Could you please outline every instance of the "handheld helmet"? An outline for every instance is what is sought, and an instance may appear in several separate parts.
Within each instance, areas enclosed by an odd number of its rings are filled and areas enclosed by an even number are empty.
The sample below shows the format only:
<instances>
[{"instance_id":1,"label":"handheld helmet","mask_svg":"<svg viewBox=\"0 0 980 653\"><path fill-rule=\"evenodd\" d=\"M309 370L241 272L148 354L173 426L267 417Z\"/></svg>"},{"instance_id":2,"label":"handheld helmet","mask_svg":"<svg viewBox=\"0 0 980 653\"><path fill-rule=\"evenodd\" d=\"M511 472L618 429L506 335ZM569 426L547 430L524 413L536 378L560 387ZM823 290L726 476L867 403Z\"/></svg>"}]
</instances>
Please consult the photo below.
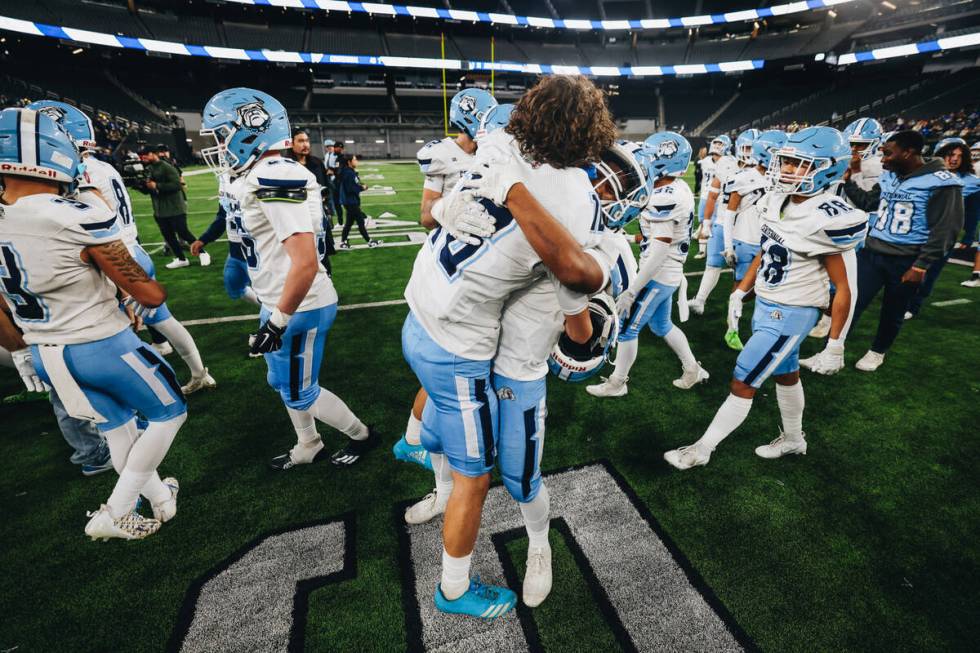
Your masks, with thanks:
<instances>
[{"instance_id":1,"label":"handheld helmet","mask_svg":"<svg viewBox=\"0 0 980 653\"><path fill-rule=\"evenodd\" d=\"M817 194L835 182L841 180L849 164L851 154L849 145L840 131L830 127L819 126L806 128L789 135L785 144L775 151L767 171L767 178L771 187L782 193L808 196ZM796 170L792 173L783 173L783 165L796 161Z\"/></svg>"},{"instance_id":2,"label":"handheld helmet","mask_svg":"<svg viewBox=\"0 0 980 653\"><path fill-rule=\"evenodd\" d=\"M760 165L768 168L772 157L773 152L782 147L785 143L788 137L786 133L781 130L773 130L762 131L753 144L753 156L756 161L756 165Z\"/></svg>"},{"instance_id":3,"label":"handheld helmet","mask_svg":"<svg viewBox=\"0 0 980 653\"><path fill-rule=\"evenodd\" d=\"M244 172L266 152L285 149L291 146L291 132L286 110L280 102L263 91L239 87L222 91L212 97L204 107L200 134L214 138L215 146L202 149L201 153L208 167L217 175L229 172L238 175Z\"/></svg>"},{"instance_id":4,"label":"handheld helmet","mask_svg":"<svg viewBox=\"0 0 980 653\"><path fill-rule=\"evenodd\" d=\"M648 186L652 187L653 182L664 176L679 176L685 173L692 157L692 147L685 137L675 132L666 131L653 134L644 141L639 157L645 169Z\"/></svg>"},{"instance_id":5,"label":"handheld helmet","mask_svg":"<svg viewBox=\"0 0 980 653\"><path fill-rule=\"evenodd\" d=\"M484 116L497 102L488 91L476 88L469 88L458 92L452 99L450 106L449 120L451 125L462 132L467 134L470 138L475 139Z\"/></svg>"},{"instance_id":6,"label":"handheld helmet","mask_svg":"<svg viewBox=\"0 0 980 653\"><path fill-rule=\"evenodd\" d=\"M613 298L602 291L590 298L588 308L594 332L599 334L598 338L594 338L588 351L581 351L582 346L574 343L563 333L556 344L548 361L549 370L561 380L572 382L581 382L595 375L607 362L610 350L618 338L619 330L618 319Z\"/></svg>"},{"instance_id":7,"label":"handheld helmet","mask_svg":"<svg viewBox=\"0 0 980 653\"><path fill-rule=\"evenodd\" d=\"M626 141L617 141L602 153L600 160L588 168L589 175L596 190L603 189L614 197L610 199L600 199L600 203L607 227L615 229L621 228L637 217L646 206L649 195L644 170L637 158L642 150L640 145Z\"/></svg>"},{"instance_id":8,"label":"handheld helmet","mask_svg":"<svg viewBox=\"0 0 980 653\"><path fill-rule=\"evenodd\" d=\"M759 164L755 158L753 146L755 140L759 137L760 131L754 128L751 128L742 132L736 139L735 156L737 161L744 166L753 166Z\"/></svg>"},{"instance_id":9,"label":"handheld helmet","mask_svg":"<svg viewBox=\"0 0 980 653\"><path fill-rule=\"evenodd\" d=\"M40 100L29 103L26 107L53 118L68 134L79 148L93 148L97 147L93 125L91 119L79 109L67 103L51 100Z\"/></svg>"},{"instance_id":10,"label":"handheld helmet","mask_svg":"<svg viewBox=\"0 0 980 653\"><path fill-rule=\"evenodd\" d=\"M509 121L510 116L515 106L514 104L496 104L487 111L483 117L476 135L476 140L498 129L505 127Z\"/></svg>"},{"instance_id":11,"label":"handheld helmet","mask_svg":"<svg viewBox=\"0 0 980 653\"><path fill-rule=\"evenodd\" d=\"M882 129L880 123L876 120L872 118L859 118L845 127L843 133L848 142L851 147L864 145L864 149L861 152L861 159L868 159L874 156L877 152L882 141Z\"/></svg>"},{"instance_id":12,"label":"handheld helmet","mask_svg":"<svg viewBox=\"0 0 980 653\"><path fill-rule=\"evenodd\" d=\"M724 155L728 154L732 144L730 137L723 134L715 137L709 144L709 154L713 154Z\"/></svg>"},{"instance_id":13,"label":"handheld helmet","mask_svg":"<svg viewBox=\"0 0 980 653\"><path fill-rule=\"evenodd\" d=\"M61 125L47 114L30 109L8 108L0 112L0 175L10 175L30 177L72 185L78 173L80 154L71 138Z\"/></svg>"}]
</instances>

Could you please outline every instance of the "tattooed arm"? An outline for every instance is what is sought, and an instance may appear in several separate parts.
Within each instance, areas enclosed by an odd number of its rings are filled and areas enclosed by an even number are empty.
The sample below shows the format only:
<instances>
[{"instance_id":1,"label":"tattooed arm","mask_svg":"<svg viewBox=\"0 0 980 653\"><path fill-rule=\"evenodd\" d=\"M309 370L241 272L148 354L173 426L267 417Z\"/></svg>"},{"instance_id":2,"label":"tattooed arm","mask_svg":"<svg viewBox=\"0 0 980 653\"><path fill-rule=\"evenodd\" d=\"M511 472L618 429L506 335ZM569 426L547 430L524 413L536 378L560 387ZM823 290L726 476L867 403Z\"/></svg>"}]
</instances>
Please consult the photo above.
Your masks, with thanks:
<instances>
[{"instance_id":1,"label":"tattooed arm","mask_svg":"<svg viewBox=\"0 0 980 653\"><path fill-rule=\"evenodd\" d=\"M108 243L86 247L82 253L83 261L93 264L115 283L120 290L144 306L152 308L160 305L166 300L166 292L162 285L150 278L132 257L123 242L116 240Z\"/></svg>"}]
</instances>

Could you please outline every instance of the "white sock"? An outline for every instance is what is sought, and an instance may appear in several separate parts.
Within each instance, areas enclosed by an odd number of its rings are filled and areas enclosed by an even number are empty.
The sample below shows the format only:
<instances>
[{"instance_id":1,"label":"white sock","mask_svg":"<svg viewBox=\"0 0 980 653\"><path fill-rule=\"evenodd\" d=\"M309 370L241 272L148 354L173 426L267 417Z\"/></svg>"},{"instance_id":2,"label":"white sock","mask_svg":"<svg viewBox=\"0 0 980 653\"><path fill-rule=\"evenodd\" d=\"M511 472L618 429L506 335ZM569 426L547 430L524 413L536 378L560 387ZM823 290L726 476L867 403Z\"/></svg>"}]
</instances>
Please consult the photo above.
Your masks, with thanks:
<instances>
[{"instance_id":1,"label":"white sock","mask_svg":"<svg viewBox=\"0 0 980 653\"><path fill-rule=\"evenodd\" d=\"M146 430L132 446L126 459L125 466L107 502L113 518L119 518L134 509L139 495L168 451L177 432L186 419L186 413L164 422L151 422Z\"/></svg>"},{"instance_id":2,"label":"white sock","mask_svg":"<svg viewBox=\"0 0 980 653\"><path fill-rule=\"evenodd\" d=\"M363 440L367 438L369 433L367 428L337 395L321 387L319 396L309 410L316 419L344 433L353 440Z\"/></svg>"},{"instance_id":3,"label":"white sock","mask_svg":"<svg viewBox=\"0 0 980 653\"><path fill-rule=\"evenodd\" d=\"M255 292L250 286L246 286L246 287L241 298L258 306L261 306L261 302Z\"/></svg>"},{"instance_id":4,"label":"white sock","mask_svg":"<svg viewBox=\"0 0 980 653\"><path fill-rule=\"evenodd\" d=\"M408 444L415 446L419 445L422 427L421 421L414 416L414 413L410 413L409 419L406 427L405 438Z\"/></svg>"},{"instance_id":5,"label":"white sock","mask_svg":"<svg viewBox=\"0 0 980 653\"><path fill-rule=\"evenodd\" d=\"M628 379L629 373L638 355L638 338L632 340L618 343L616 350L615 369L610 379L620 382L624 382Z\"/></svg>"},{"instance_id":6,"label":"white sock","mask_svg":"<svg viewBox=\"0 0 980 653\"><path fill-rule=\"evenodd\" d=\"M153 325L171 344L190 369L193 378L199 378L204 375L205 369L198 349L191 335L183 325L173 317Z\"/></svg>"},{"instance_id":7,"label":"white sock","mask_svg":"<svg viewBox=\"0 0 980 653\"><path fill-rule=\"evenodd\" d=\"M696 297L700 302L704 303L719 281L722 270L719 268L708 266L705 269Z\"/></svg>"},{"instance_id":8,"label":"white sock","mask_svg":"<svg viewBox=\"0 0 980 653\"><path fill-rule=\"evenodd\" d=\"M110 454L114 469L121 475L124 469L131 448L138 438L138 431L135 417L124 425L103 433L107 441L110 450ZM170 498L170 490L161 480L158 473L154 471L139 492L152 503L160 503Z\"/></svg>"},{"instance_id":9,"label":"white sock","mask_svg":"<svg viewBox=\"0 0 980 653\"><path fill-rule=\"evenodd\" d=\"M287 412L297 435L298 444L311 446L321 439L317 431L314 416L310 410L298 410L287 407Z\"/></svg>"},{"instance_id":10,"label":"white sock","mask_svg":"<svg viewBox=\"0 0 980 653\"><path fill-rule=\"evenodd\" d=\"M790 441L799 441L803 439L802 423L805 401L801 380L790 386L776 384L777 401L780 412L785 438Z\"/></svg>"},{"instance_id":11,"label":"white sock","mask_svg":"<svg viewBox=\"0 0 980 653\"><path fill-rule=\"evenodd\" d=\"M444 549L442 556L442 572L440 588L444 596L449 600L454 600L460 597L468 590L470 581L469 574L472 554L457 558L452 556Z\"/></svg>"},{"instance_id":12,"label":"white sock","mask_svg":"<svg viewBox=\"0 0 980 653\"><path fill-rule=\"evenodd\" d=\"M437 501L437 505L445 507L452 492L454 484L450 467L444 454L430 453L430 460L432 464L435 478Z\"/></svg>"},{"instance_id":13,"label":"white sock","mask_svg":"<svg viewBox=\"0 0 980 653\"><path fill-rule=\"evenodd\" d=\"M529 547L549 547L548 537L550 522L550 496L546 486L542 483L538 493L532 501L519 504L524 521L529 540Z\"/></svg>"},{"instance_id":14,"label":"white sock","mask_svg":"<svg viewBox=\"0 0 980 653\"><path fill-rule=\"evenodd\" d=\"M719 443L739 427L748 415L752 405L752 399L741 398L730 393L719 409L705 433L696 443L702 453L710 453L717 447Z\"/></svg>"},{"instance_id":15,"label":"white sock","mask_svg":"<svg viewBox=\"0 0 980 653\"><path fill-rule=\"evenodd\" d=\"M672 350L679 359L684 370L688 370L695 369L698 365L697 361L691 349L687 338L683 331L674 325L663 338L665 342Z\"/></svg>"}]
</instances>

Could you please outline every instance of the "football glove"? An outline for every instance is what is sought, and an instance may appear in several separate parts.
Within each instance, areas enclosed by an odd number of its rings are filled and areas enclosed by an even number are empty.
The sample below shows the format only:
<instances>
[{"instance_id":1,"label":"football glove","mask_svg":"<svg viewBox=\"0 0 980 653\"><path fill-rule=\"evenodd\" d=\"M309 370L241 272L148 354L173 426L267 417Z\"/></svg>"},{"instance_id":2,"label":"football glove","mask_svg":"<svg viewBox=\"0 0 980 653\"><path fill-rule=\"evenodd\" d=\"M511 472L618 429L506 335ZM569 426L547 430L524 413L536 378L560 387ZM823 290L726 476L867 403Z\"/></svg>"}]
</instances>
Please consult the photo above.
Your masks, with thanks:
<instances>
[{"instance_id":1,"label":"football glove","mask_svg":"<svg viewBox=\"0 0 980 653\"><path fill-rule=\"evenodd\" d=\"M282 337L287 327L289 316L276 309L266 322L262 324L258 332L249 336L249 356L254 358L279 350L282 346Z\"/></svg>"},{"instance_id":2,"label":"football glove","mask_svg":"<svg viewBox=\"0 0 980 653\"><path fill-rule=\"evenodd\" d=\"M132 297L128 297L123 300L123 307L131 311L133 315L143 320L151 318L156 314L158 307L148 307L144 306L138 302Z\"/></svg>"},{"instance_id":3,"label":"football glove","mask_svg":"<svg viewBox=\"0 0 980 653\"><path fill-rule=\"evenodd\" d=\"M811 368L813 372L824 375L833 375L840 371L844 366L844 342L840 339L829 339L825 348L820 354Z\"/></svg>"},{"instance_id":4,"label":"football glove","mask_svg":"<svg viewBox=\"0 0 980 653\"><path fill-rule=\"evenodd\" d=\"M737 258L735 252L733 248L727 248L723 250L722 255L724 259L729 266L733 268L736 266Z\"/></svg>"},{"instance_id":5,"label":"football glove","mask_svg":"<svg viewBox=\"0 0 980 653\"><path fill-rule=\"evenodd\" d=\"M616 310L619 315L624 315L628 314L635 300L635 295L632 290L624 290L616 299Z\"/></svg>"},{"instance_id":6,"label":"football glove","mask_svg":"<svg viewBox=\"0 0 980 653\"><path fill-rule=\"evenodd\" d=\"M495 218L467 192L451 193L448 198L441 198L434 202L431 209L432 216L444 229L456 239L468 245L481 245L481 239L491 236L495 230Z\"/></svg>"},{"instance_id":7,"label":"football glove","mask_svg":"<svg viewBox=\"0 0 980 653\"><path fill-rule=\"evenodd\" d=\"M743 308L743 299L747 292L737 289L730 295L728 310L728 328L737 332L739 320L742 314Z\"/></svg>"},{"instance_id":8,"label":"football glove","mask_svg":"<svg viewBox=\"0 0 980 653\"><path fill-rule=\"evenodd\" d=\"M16 368L26 387L29 392L45 392L47 388L35 371L31 349L28 347L20 350L10 352Z\"/></svg>"}]
</instances>

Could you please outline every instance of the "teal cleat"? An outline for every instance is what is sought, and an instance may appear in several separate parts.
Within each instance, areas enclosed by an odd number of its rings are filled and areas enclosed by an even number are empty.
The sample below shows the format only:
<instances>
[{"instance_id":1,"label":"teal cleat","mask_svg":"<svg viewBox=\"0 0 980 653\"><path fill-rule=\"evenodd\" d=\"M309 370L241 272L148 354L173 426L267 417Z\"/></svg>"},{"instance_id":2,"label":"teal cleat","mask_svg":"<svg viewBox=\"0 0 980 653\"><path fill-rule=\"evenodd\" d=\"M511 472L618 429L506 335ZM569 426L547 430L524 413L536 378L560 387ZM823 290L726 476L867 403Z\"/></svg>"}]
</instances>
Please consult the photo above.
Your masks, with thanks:
<instances>
[{"instance_id":1,"label":"teal cleat","mask_svg":"<svg viewBox=\"0 0 980 653\"><path fill-rule=\"evenodd\" d=\"M479 577L471 578L469 589L461 596L454 600L446 599L438 585L433 599L438 610L448 613L461 614L484 619L493 619L504 615L513 608L517 600L516 593L506 588L481 584Z\"/></svg>"},{"instance_id":2,"label":"teal cleat","mask_svg":"<svg viewBox=\"0 0 980 653\"><path fill-rule=\"evenodd\" d=\"M433 471L429 453L420 445L413 445L409 444L404 436L393 446L393 453L396 459L399 460L416 464L430 471Z\"/></svg>"}]
</instances>

